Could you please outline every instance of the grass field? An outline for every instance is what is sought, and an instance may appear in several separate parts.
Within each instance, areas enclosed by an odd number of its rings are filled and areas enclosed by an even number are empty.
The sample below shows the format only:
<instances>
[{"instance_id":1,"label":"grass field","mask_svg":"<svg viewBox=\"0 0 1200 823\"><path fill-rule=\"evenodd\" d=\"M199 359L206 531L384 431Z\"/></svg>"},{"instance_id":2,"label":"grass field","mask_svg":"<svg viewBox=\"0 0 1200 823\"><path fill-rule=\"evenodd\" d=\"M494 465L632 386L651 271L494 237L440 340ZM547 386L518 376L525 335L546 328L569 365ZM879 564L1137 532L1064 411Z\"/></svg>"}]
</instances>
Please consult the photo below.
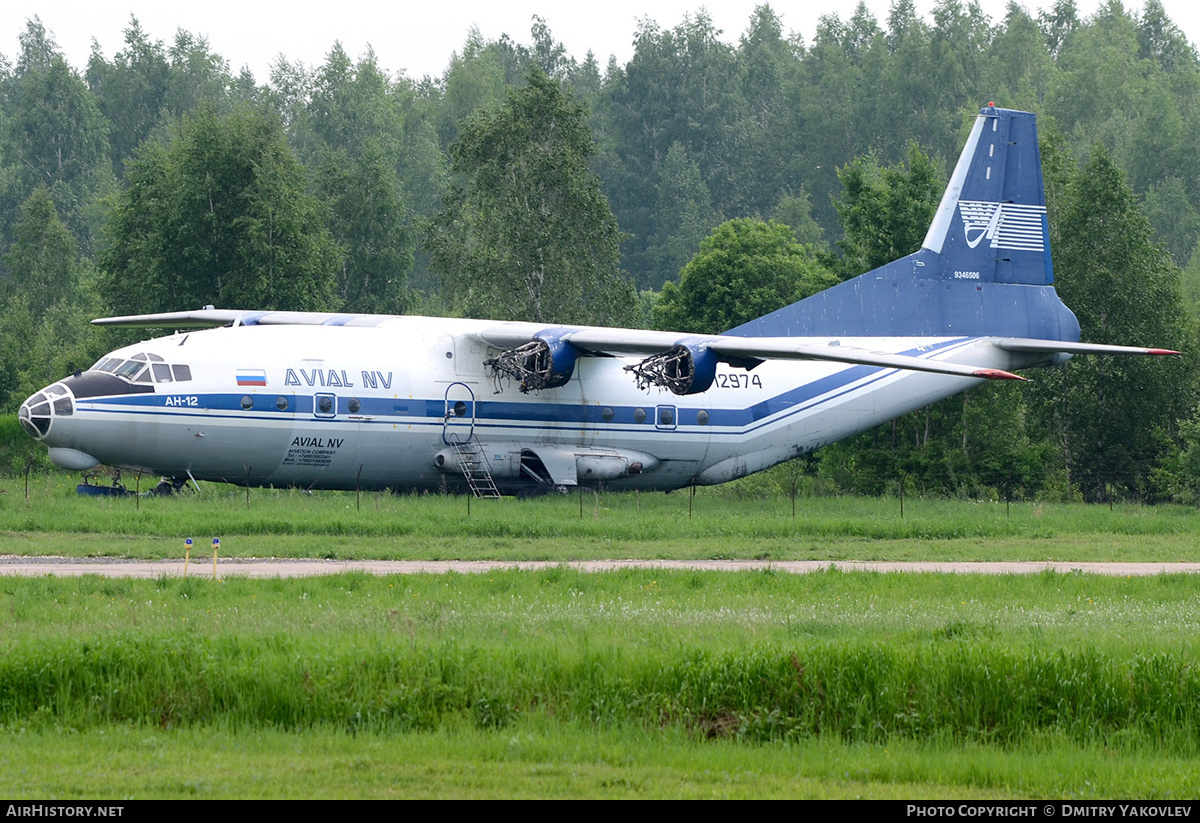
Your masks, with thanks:
<instances>
[{"instance_id":1,"label":"grass field","mask_svg":"<svg viewBox=\"0 0 1200 823\"><path fill-rule=\"evenodd\" d=\"M9 799L33 798L461 798L974 799L1062 798L1074 800L1195 798L1200 775L1196 759L1162 754L1130 755L1099 746L1080 746L1049 734L1017 750L924 741L857 744L821 739L771 745L751 745L727 740L698 741L672 728L653 732L638 728L597 728L529 718L499 732L459 727L426 732L351 735L321 728L298 733L269 730L248 732L208 727L167 731L123 726L73 733L29 733L0 739L0 767Z\"/></svg>"},{"instance_id":2,"label":"grass field","mask_svg":"<svg viewBox=\"0 0 1200 823\"><path fill-rule=\"evenodd\" d=\"M823 573L814 574L623 571L595 575L553 567L542 572L378 577L356 574L301 580L1 579L0 762L0 790L9 796L101 796L100 786L134 796L629 796L1191 797L1200 794L1200 671L1195 664L1200 615L1200 578L1102 578L1080 574L997 577Z\"/></svg>"},{"instance_id":3,"label":"grass field","mask_svg":"<svg viewBox=\"0 0 1200 823\"><path fill-rule=\"evenodd\" d=\"M1191 537L1200 531L1200 512L1187 507L1121 505L1113 508L1068 504L974 502L906 499L902 507L898 499L799 497L794 518L790 499L738 496L725 488L699 489L692 501L688 493L552 495L532 500L473 501L445 496L251 490L205 483L202 493L166 498L86 498L75 495L73 479L56 475L35 479L27 503L21 480L0 481L0 553L156 558L181 556L183 538L192 537L200 545L220 536L223 556L427 559L571 560L624 558L733 559L1200 561L1200 548Z\"/></svg>"},{"instance_id":4,"label":"grass field","mask_svg":"<svg viewBox=\"0 0 1200 823\"><path fill-rule=\"evenodd\" d=\"M383 577L355 574L296 580L0 578L0 788L9 797L1156 797L1200 797L1200 666L1200 577L1129 578L1047 573L1032 576L664 571L578 572L554 566L540 571ZM0 484L0 549L2 553L178 557L183 537L222 537L222 555L437 559L741 558L1196 560L1197 513L1185 508L1100 507L906 500L902 518L897 500L799 498L794 519L789 501L706 490L690 495L585 495L575 496L471 504L460 498L250 491L207 485L200 496L142 500L77 498L71 480L36 479L27 502L20 481Z\"/></svg>"}]
</instances>

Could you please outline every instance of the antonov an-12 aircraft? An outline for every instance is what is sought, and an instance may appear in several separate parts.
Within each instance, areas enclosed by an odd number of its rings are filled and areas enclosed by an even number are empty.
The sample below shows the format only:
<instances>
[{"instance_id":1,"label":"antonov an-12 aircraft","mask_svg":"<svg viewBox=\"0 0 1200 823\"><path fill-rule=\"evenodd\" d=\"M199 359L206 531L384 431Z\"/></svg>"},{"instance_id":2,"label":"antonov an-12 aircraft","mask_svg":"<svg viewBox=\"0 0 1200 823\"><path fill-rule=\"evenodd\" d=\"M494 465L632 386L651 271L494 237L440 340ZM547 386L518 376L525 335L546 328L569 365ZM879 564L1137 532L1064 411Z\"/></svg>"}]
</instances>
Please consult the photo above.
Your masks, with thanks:
<instances>
[{"instance_id":1,"label":"antonov an-12 aircraft","mask_svg":"<svg viewBox=\"0 0 1200 823\"><path fill-rule=\"evenodd\" d=\"M1055 293L1035 117L989 105L977 118L920 251L719 335L444 318L213 309L98 319L98 325L176 329L175 334L115 350L91 367L35 393L20 407L19 421L61 467L83 471L99 464L171 478L319 489L447 489L486 495L599 484L615 489L670 489L727 482L804 454L991 379L1019 379L1012 370L1063 363L1074 354L1176 354L1165 350L1079 343L1080 324Z\"/></svg>"}]
</instances>

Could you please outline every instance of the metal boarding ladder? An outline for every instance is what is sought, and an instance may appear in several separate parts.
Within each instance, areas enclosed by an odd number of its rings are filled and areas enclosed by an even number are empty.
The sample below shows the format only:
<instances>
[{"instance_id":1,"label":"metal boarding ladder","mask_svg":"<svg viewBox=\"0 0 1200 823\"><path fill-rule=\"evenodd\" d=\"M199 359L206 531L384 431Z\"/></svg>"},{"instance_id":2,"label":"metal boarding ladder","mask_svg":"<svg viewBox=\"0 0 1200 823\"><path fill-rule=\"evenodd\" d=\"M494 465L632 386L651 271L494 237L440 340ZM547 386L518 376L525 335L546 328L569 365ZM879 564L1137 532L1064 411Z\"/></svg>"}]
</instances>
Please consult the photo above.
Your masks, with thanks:
<instances>
[{"instance_id":1,"label":"metal boarding ladder","mask_svg":"<svg viewBox=\"0 0 1200 823\"><path fill-rule=\"evenodd\" d=\"M459 440L457 436L451 437L449 443L456 455L461 469L473 496L477 498L500 498L501 496L495 483L485 454L477 438L473 433L465 441Z\"/></svg>"}]
</instances>

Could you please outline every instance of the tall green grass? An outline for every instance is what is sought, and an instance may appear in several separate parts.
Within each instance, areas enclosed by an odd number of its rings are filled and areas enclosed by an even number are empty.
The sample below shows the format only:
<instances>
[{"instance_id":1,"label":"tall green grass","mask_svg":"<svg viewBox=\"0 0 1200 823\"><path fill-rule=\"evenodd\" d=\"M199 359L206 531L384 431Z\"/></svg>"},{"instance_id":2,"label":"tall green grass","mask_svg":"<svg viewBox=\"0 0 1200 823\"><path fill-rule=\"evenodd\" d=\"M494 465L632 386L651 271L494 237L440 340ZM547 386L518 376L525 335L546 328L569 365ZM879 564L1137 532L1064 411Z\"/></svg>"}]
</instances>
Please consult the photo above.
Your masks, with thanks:
<instances>
[{"instance_id":1,"label":"tall green grass","mask_svg":"<svg viewBox=\"0 0 1200 823\"><path fill-rule=\"evenodd\" d=\"M760 741L828 736L856 742L882 742L892 738L939 739L1012 746L1039 732L1054 731L1080 743L1132 735L1187 755L1200 751L1200 676L1191 660L1168 652L1117 660L1094 649L1015 652L984 644L801 643L727 651L529 648L513 653L468 642L449 641L429 647L361 640L315 642L282 635L245 639L234 636L141 638L125 635L9 652L0 666L0 720L11 726L49 723L74 729L125 722L163 727L208 724L240 728L302 729L325 726L353 731L434 729L453 716L465 716L481 728L502 728L529 711L545 711L560 719L601 724L681 725L700 736Z\"/></svg>"},{"instance_id":2,"label":"tall green grass","mask_svg":"<svg viewBox=\"0 0 1200 823\"><path fill-rule=\"evenodd\" d=\"M500 730L532 715L599 727L677 728L694 737L758 742L821 739L882 743L893 739L1013 747L1048 734L1078 743L1200 754L1200 672L1195 663L1200 583L1189 577L1116 580L1067 575L967 580L945 576L740 574L647 572L591 574L551 568L545 572L379 578L355 574L324 579L259 581L6 579L0 582L5 611L0 620L0 724L10 731L83 730L119 723L154 727L399 732L457 726Z\"/></svg>"}]
</instances>

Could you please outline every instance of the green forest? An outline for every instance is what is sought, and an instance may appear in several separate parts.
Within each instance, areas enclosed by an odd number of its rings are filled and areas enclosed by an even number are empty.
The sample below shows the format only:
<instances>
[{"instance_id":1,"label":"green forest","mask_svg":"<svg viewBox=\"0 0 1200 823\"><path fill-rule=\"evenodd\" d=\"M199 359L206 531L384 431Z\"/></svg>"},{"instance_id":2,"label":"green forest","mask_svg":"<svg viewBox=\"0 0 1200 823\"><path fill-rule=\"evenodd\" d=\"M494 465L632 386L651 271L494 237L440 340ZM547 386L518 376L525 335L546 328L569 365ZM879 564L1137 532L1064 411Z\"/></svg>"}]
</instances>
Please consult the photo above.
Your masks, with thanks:
<instances>
[{"instance_id":1,"label":"green forest","mask_svg":"<svg viewBox=\"0 0 1200 823\"><path fill-rule=\"evenodd\" d=\"M788 32L770 5L758 6L740 33L720 32L702 8L678 21L641 20L628 63L569 54L538 16L525 33L488 40L471 30L440 76L409 77L372 52L351 57L335 42L320 66L277 58L267 78L237 72L199 36L146 31L131 17L121 44L96 44L86 66L71 66L38 18L27 20L16 56L0 56L0 411L11 412L31 392L130 339L87 325L94 316L217 307L476 316L718 332L918 249L973 117L987 103L1038 113L1057 289L1079 318L1086 342L1161 346L1189 353L1167 362L1077 358L1065 366L1029 374L1030 384L981 387L748 481L748 491L807 486L836 492L946 495L990 499L1200 501L1200 143L1200 55L1156 0L1136 13L1111 0L1086 17L1068 0L1031 12L1011 3L1002 20L989 19L974 2L939 0L925 19L910 0L894 0L884 20L860 6L848 18L824 16L810 42Z\"/></svg>"}]
</instances>

